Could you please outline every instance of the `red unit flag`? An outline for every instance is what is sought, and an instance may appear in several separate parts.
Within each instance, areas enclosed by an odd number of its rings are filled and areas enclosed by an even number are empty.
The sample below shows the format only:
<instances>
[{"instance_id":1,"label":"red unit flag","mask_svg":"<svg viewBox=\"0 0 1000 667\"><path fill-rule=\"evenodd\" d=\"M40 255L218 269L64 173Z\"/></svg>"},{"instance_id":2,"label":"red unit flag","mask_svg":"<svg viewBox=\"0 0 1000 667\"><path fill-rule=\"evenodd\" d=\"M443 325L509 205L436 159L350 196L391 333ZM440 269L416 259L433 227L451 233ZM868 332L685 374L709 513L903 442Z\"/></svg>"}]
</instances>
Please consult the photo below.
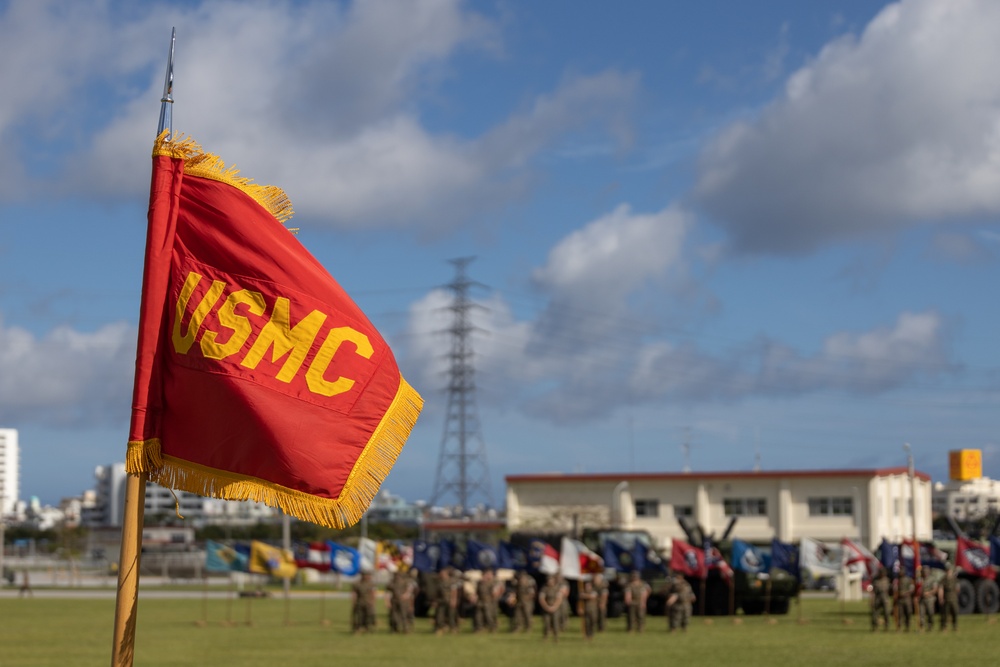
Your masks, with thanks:
<instances>
[{"instance_id":1,"label":"red unit flag","mask_svg":"<svg viewBox=\"0 0 1000 667\"><path fill-rule=\"evenodd\" d=\"M705 551L695 547L681 540L673 539L672 544L670 568L684 575L699 578L707 578L707 568L705 562Z\"/></svg>"},{"instance_id":2,"label":"red unit flag","mask_svg":"<svg viewBox=\"0 0 1000 667\"><path fill-rule=\"evenodd\" d=\"M254 184L189 140L167 141L165 132L155 143L132 415L126 465L131 474L145 473L159 484L217 498L263 502L301 519L337 529L358 521L395 461L420 412L423 400L402 378L388 344L339 285L283 224L291 215L291 204L279 188Z\"/></svg>"},{"instance_id":3,"label":"red unit flag","mask_svg":"<svg viewBox=\"0 0 1000 667\"><path fill-rule=\"evenodd\" d=\"M982 545L959 535L957 539L956 556L955 562L958 568L970 574L990 579L995 579L996 573L991 564L989 545Z\"/></svg>"}]
</instances>

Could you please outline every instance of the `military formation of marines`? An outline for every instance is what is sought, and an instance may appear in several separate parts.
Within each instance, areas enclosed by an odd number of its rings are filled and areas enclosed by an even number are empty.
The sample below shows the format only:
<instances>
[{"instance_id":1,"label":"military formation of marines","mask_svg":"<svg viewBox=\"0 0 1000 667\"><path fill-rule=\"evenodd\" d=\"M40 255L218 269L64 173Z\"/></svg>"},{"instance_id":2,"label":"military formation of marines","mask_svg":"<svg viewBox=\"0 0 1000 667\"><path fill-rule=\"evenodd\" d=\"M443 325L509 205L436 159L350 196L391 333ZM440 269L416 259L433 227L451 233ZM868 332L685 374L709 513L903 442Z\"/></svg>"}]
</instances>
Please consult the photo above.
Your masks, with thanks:
<instances>
[{"instance_id":1,"label":"military formation of marines","mask_svg":"<svg viewBox=\"0 0 1000 667\"><path fill-rule=\"evenodd\" d=\"M458 633L460 626L460 608L464 600L472 604L473 631L478 632L498 631L499 605L502 599L512 611L510 622L510 632L527 632L531 630L536 605L541 614L544 638L557 642L560 634L565 631L570 617L570 583L558 574L550 575L540 589L531 575L523 571L517 573L510 587L497 580L493 571L485 570L472 591L465 591L465 581L460 571L448 567L439 572L429 598L433 608L435 634ZM390 632L409 633L414 628L415 602L418 589L415 570L409 573L395 572L386 588ZM609 586L602 574L596 574L589 580L581 582L577 600L577 614L581 619L583 636L588 640L606 629ZM690 585L683 577L676 573L668 578L663 590L667 606L668 630L687 630L695 597ZM362 573L352 590L352 629L355 633L370 632L376 628L376 588L370 573ZM645 626L646 606L652 589L633 571L625 588L628 632L642 632Z\"/></svg>"},{"instance_id":2,"label":"military formation of marines","mask_svg":"<svg viewBox=\"0 0 1000 667\"><path fill-rule=\"evenodd\" d=\"M923 632L934 628L934 615L936 603L940 611L940 630L947 630L949 625L953 631L957 630L958 606L958 578L954 564L949 564L943 577L937 580L932 577L927 567L922 567L917 582L905 572L892 581L885 568L880 568L872 582L871 595L871 627L873 632L881 628L888 632L895 624L896 629L911 631L911 619L915 619L916 628ZM895 623L890 622L895 617Z\"/></svg>"},{"instance_id":3,"label":"military formation of marines","mask_svg":"<svg viewBox=\"0 0 1000 667\"><path fill-rule=\"evenodd\" d=\"M565 631L570 615L570 584L560 574L550 575L539 589L533 576L523 571L517 573L510 587L497 580L493 571L486 569L471 591L465 591L465 581L460 571L448 567L437 575L435 589L429 599L434 609L434 629L437 634L458 633L460 625L460 607L464 601L471 603L474 632L494 632L498 631L499 605L502 599L511 611L510 632L530 632L537 604L543 626L543 639L557 642L560 634ZM958 608L958 577L954 565L950 563L943 577L935 580L926 566L922 568L916 581L904 572L892 580L885 568L880 568L871 584L871 629L910 631L912 623L919 631L933 630L935 609L940 611L940 630L957 630ZM390 632L409 633L414 629L415 601L419 589L415 571L395 573L386 588ZM591 580L581 582L577 597L577 614L581 619L583 637L589 640L606 628L609 587L603 576L597 573ZM667 579L661 591L666 605L667 629L687 631L695 600L694 590L684 577L675 571ZM376 586L370 573L363 573L353 586L352 629L355 633L370 632L376 628ZM636 572L631 572L624 588L624 600L628 633L642 633L645 627L646 611L651 588Z\"/></svg>"}]
</instances>

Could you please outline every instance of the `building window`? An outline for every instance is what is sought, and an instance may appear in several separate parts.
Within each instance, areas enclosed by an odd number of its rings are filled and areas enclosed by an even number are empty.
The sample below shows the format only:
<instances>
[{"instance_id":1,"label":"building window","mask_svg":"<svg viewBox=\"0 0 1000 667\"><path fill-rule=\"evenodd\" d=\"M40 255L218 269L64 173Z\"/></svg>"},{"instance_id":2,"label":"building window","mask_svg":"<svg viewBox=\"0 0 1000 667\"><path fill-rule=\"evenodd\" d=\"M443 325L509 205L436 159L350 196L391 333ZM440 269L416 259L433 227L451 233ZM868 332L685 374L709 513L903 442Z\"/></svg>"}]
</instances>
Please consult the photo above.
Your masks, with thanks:
<instances>
[{"instance_id":1,"label":"building window","mask_svg":"<svg viewBox=\"0 0 1000 667\"><path fill-rule=\"evenodd\" d=\"M683 517L693 517L693 506L689 505L674 505L674 516L678 518Z\"/></svg>"},{"instance_id":2,"label":"building window","mask_svg":"<svg viewBox=\"0 0 1000 667\"><path fill-rule=\"evenodd\" d=\"M767 503L765 498L725 498L723 501L724 512L726 516L767 516Z\"/></svg>"},{"instance_id":3,"label":"building window","mask_svg":"<svg viewBox=\"0 0 1000 667\"><path fill-rule=\"evenodd\" d=\"M809 512L810 516L853 516L853 499L850 497L809 497L808 502Z\"/></svg>"},{"instance_id":4,"label":"building window","mask_svg":"<svg viewBox=\"0 0 1000 667\"><path fill-rule=\"evenodd\" d=\"M659 517L659 501L655 499L635 499L635 513L637 517Z\"/></svg>"}]
</instances>

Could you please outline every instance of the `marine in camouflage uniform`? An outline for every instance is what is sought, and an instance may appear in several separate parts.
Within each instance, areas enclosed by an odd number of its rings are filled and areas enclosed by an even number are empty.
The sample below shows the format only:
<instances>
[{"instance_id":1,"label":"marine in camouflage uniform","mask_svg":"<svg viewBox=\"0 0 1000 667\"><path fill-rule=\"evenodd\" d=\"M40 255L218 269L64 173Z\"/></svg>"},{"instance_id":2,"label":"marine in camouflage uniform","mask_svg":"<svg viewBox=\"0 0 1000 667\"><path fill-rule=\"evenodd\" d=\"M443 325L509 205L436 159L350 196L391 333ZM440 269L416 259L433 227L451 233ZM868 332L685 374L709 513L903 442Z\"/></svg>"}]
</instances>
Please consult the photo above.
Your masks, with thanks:
<instances>
[{"instance_id":1,"label":"marine in camouflage uniform","mask_svg":"<svg viewBox=\"0 0 1000 667\"><path fill-rule=\"evenodd\" d=\"M485 570L476 586L476 595L474 624L476 631L486 630L493 633L496 629L498 612L497 585L493 570Z\"/></svg>"},{"instance_id":2,"label":"marine in camouflage uniform","mask_svg":"<svg viewBox=\"0 0 1000 667\"><path fill-rule=\"evenodd\" d=\"M391 581L387 587L387 591L389 595L389 626L390 632L407 632L406 610L409 605L408 597L409 591L409 586L403 573L398 571L393 576Z\"/></svg>"},{"instance_id":3,"label":"marine in camouflage uniform","mask_svg":"<svg viewBox=\"0 0 1000 667\"><path fill-rule=\"evenodd\" d=\"M551 575L538 594L538 603L541 608L543 617L543 640L548 638L551 632L554 642L558 642L559 626L558 618L563 602L563 587L557 576Z\"/></svg>"},{"instance_id":4,"label":"marine in camouflage uniform","mask_svg":"<svg viewBox=\"0 0 1000 667\"><path fill-rule=\"evenodd\" d=\"M376 621L375 614L375 600L376 588L370 573L364 571L353 587L352 616L352 629L355 633L375 630Z\"/></svg>"},{"instance_id":5,"label":"marine in camouflage uniform","mask_svg":"<svg viewBox=\"0 0 1000 667\"><path fill-rule=\"evenodd\" d=\"M512 631L527 632L531 630L533 613L537 594L537 586L533 577L522 570L518 575L515 588L515 597L513 605L512 626Z\"/></svg>"},{"instance_id":6,"label":"marine in camouflage uniform","mask_svg":"<svg viewBox=\"0 0 1000 667\"><path fill-rule=\"evenodd\" d=\"M878 630L879 620L880 615L884 624L884 628L887 632L890 626L889 623L890 595L891 585L887 572L884 568L880 567L876 576L872 583L871 600L871 613L872 631Z\"/></svg>"},{"instance_id":7,"label":"marine in camouflage uniform","mask_svg":"<svg viewBox=\"0 0 1000 667\"><path fill-rule=\"evenodd\" d=\"M569 600L570 594L570 584L559 574L557 578L562 591L562 601L558 613L558 620L560 631L565 631L570 614L570 604Z\"/></svg>"},{"instance_id":8,"label":"marine in camouflage uniform","mask_svg":"<svg viewBox=\"0 0 1000 667\"><path fill-rule=\"evenodd\" d=\"M628 632L641 632L644 628L646 612L646 605L650 590L648 584L641 579L639 571L633 571L630 575L629 582L625 588L624 599L628 616Z\"/></svg>"},{"instance_id":9,"label":"marine in camouflage uniform","mask_svg":"<svg viewBox=\"0 0 1000 667\"><path fill-rule=\"evenodd\" d=\"M594 574L594 590L597 595L598 610L597 623L597 632L604 632L606 624L607 614L607 603L609 596L609 584L601 573Z\"/></svg>"},{"instance_id":10,"label":"marine in camouflage uniform","mask_svg":"<svg viewBox=\"0 0 1000 667\"><path fill-rule=\"evenodd\" d=\"M934 579L930 575L929 567L925 566L921 568L919 608L919 619L921 630L932 630L935 611L935 604L938 594L938 588Z\"/></svg>"},{"instance_id":11,"label":"marine in camouflage uniform","mask_svg":"<svg viewBox=\"0 0 1000 667\"><path fill-rule=\"evenodd\" d=\"M405 622L406 620L405 632L409 632L414 629L415 617L415 601L420 589L418 579L418 571L412 568L405 579L408 603L405 610Z\"/></svg>"},{"instance_id":12,"label":"marine in camouflage uniform","mask_svg":"<svg viewBox=\"0 0 1000 667\"><path fill-rule=\"evenodd\" d=\"M945 575L940 582L938 592L938 599L941 604L941 608L940 627L942 631L947 630L947 623L950 618L952 629L957 631L958 603L958 579L954 565L949 563Z\"/></svg>"},{"instance_id":13,"label":"marine in camouflage uniform","mask_svg":"<svg viewBox=\"0 0 1000 667\"><path fill-rule=\"evenodd\" d=\"M578 612L583 619L583 627L584 637L588 640L592 639L597 628L599 599L592 581L584 581L579 595L578 604Z\"/></svg>"},{"instance_id":14,"label":"marine in camouflage uniform","mask_svg":"<svg viewBox=\"0 0 1000 667\"><path fill-rule=\"evenodd\" d=\"M668 588L668 594L666 600L669 628L670 633L678 628L686 632L693 610L693 604L695 597L693 589L685 578L678 572L674 572Z\"/></svg>"},{"instance_id":15,"label":"marine in camouflage uniform","mask_svg":"<svg viewBox=\"0 0 1000 667\"><path fill-rule=\"evenodd\" d=\"M440 571L437 594L435 598L435 630L438 635L448 631L454 631L457 627L457 605L457 597L458 591L452 578L450 568L445 568Z\"/></svg>"},{"instance_id":16,"label":"marine in camouflage uniform","mask_svg":"<svg viewBox=\"0 0 1000 667\"><path fill-rule=\"evenodd\" d=\"M896 604L899 611L897 621L897 629L902 625L908 633L910 629L910 624L914 609L914 596L916 589L915 583L911 577L904 572L897 580L896 585L896 593L897 599Z\"/></svg>"}]
</instances>

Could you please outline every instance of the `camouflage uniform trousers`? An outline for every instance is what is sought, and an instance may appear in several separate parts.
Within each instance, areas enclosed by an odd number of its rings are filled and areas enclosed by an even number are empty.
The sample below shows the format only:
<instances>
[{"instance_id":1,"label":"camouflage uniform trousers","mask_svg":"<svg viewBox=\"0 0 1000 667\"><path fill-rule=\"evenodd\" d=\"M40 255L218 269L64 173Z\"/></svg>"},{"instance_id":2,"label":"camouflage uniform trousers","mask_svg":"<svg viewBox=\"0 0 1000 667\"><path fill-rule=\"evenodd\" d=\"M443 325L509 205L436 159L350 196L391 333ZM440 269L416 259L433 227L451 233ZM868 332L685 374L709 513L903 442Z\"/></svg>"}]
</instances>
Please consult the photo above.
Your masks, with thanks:
<instances>
[{"instance_id":1,"label":"camouflage uniform trousers","mask_svg":"<svg viewBox=\"0 0 1000 667\"><path fill-rule=\"evenodd\" d=\"M522 601L518 601L515 606L512 618L512 631L519 631L526 632L531 630L532 624L532 616L534 605L533 599L529 599Z\"/></svg>"},{"instance_id":2,"label":"camouflage uniform trousers","mask_svg":"<svg viewBox=\"0 0 1000 667\"><path fill-rule=\"evenodd\" d=\"M353 610L352 629L357 632L362 630L366 631L374 629L376 624L375 613L375 608L368 604L361 603L356 605Z\"/></svg>"},{"instance_id":3,"label":"camouflage uniform trousers","mask_svg":"<svg viewBox=\"0 0 1000 667\"><path fill-rule=\"evenodd\" d=\"M586 609L583 616L584 626L584 636L587 638L592 638L597 630L598 620L598 613L597 609Z\"/></svg>"},{"instance_id":4,"label":"camouflage uniform trousers","mask_svg":"<svg viewBox=\"0 0 1000 667\"><path fill-rule=\"evenodd\" d=\"M680 629L686 632L692 613L692 605L688 602L676 602L669 610L669 629L672 631L676 629Z\"/></svg>"},{"instance_id":5,"label":"camouflage uniform trousers","mask_svg":"<svg viewBox=\"0 0 1000 667\"><path fill-rule=\"evenodd\" d=\"M551 632L554 640L558 640L559 630L559 613L558 610L554 612L543 612L543 639L548 637Z\"/></svg>"},{"instance_id":6,"label":"camouflage uniform trousers","mask_svg":"<svg viewBox=\"0 0 1000 667\"><path fill-rule=\"evenodd\" d=\"M404 633L409 631L409 627L406 605L403 600L393 599L390 604L390 631L395 632Z\"/></svg>"},{"instance_id":7,"label":"camouflage uniform trousers","mask_svg":"<svg viewBox=\"0 0 1000 667\"><path fill-rule=\"evenodd\" d=\"M953 596L946 595L944 599L944 603L941 610L940 629L945 630L949 620L951 621L952 629L957 631L958 603L957 595Z\"/></svg>"},{"instance_id":8,"label":"camouflage uniform trousers","mask_svg":"<svg viewBox=\"0 0 1000 667\"><path fill-rule=\"evenodd\" d=\"M476 604L474 623L476 630L486 630L493 633L497 628L497 610L496 603L490 600L485 600Z\"/></svg>"},{"instance_id":9,"label":"camouflage uniform trousers","mask_svg":"<svg viewBox=\"0 0 1000 667\"><path fill-rule=\"evenodd\" d=\"M919 605L919 620L921 629L929 630L933 628L933 621L935 613L935 602L934 597L923 596L920 600Z\"/></svg>"},{"instance_id":10,"label":"camouflage uniform trousers","mask_svg":"<svg viewBox=\"0 0 1000 667\"><path fill-rule=\"evenodd\" d=\"M627 609L628 617L628 631L641 632L643 631L645 624L645 610L641 604L630 604Z\"/></svg>"},{"instance_id":11,"label":"camouflage uniform trousers","mask_svg":"<svg viewBox=\"0 0 1000 667\"><path fill-rule=\"evenodd\" d=\"M871 611L871 621L873 630L877 629L879 624L879 617L881 616L886 630L889 630L889 622L890 614L889 610L890 604L889 599L885 596L878 595L873 600Z\"/></svg>"},{"instance_id":12,"label":"camouflage uniform trousers","mask_svg":"<svg viewBox=\"0 0 1000 667\"><path fill-rule=\"evenodd\" d=\"M903 627L909 632L911 619L914 612L912 597L903 597L898 600L897 607L899 610L899 624Z\"/></svg>"},{"instance_id":13,"label":"camouflage uniform trousers","mask_svg":"<svg viewBox=\"0 0 1000 667\"><path fill-rule=\"evenodd\" d=\"M442 602L438 602L435 614L435 627L436 631L441 632L453 630L457 629L457 610L446 603Z\"/></svg>"}]
</instances>

